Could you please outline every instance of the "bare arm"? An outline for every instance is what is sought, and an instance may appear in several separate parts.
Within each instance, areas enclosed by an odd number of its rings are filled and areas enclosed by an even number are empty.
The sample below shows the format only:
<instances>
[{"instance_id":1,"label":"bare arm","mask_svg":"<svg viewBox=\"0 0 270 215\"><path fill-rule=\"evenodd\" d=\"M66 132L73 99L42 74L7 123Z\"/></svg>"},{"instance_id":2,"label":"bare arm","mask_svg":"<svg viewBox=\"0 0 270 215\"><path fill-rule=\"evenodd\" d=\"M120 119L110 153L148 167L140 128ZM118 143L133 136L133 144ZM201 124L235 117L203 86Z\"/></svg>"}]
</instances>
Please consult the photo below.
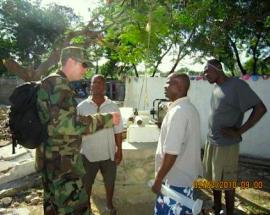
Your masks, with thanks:
<instances>
[{"instance_id":1,"label":"bare arm","mask_svg":"<svg viewBox=\"0 0 270 215\"><path fill-rule=\"evenodd\" d=\"M168 154L166 153L162 164L161 167L158 172L156 176L155 181L152 187L152 191L155 193L159 193L161 188L162 182L164 178L170 170L174 164L176 160L177 156L178 155L174 155Z\"/></svg>"},{"instance_id":2,"label":"bare arm","mask_svg":"<svg viewBox=\"0 0 270 215\"><path fill-rule=\"evenodd\" d=\"M239 137L248 130L256 124L262 117L267 111L267 110L263 102L261 102L259 103L253 107L253 109L248 119L239 129L231 128L224 128L221 130L224 136L233 137Z\"/></svg>"},{"instance_id":3,"label":"bare arm","mask_svg":"<svg viewBox=\"0 0 270 215\"><path fill-rule=\"evenodd\" d=\"M114 135L115 139L116 147L117 147L115 155L115 161L117 165L120 164L121 160L122 162L122 133L119 133Z\"/></svg>"}]
</instances>

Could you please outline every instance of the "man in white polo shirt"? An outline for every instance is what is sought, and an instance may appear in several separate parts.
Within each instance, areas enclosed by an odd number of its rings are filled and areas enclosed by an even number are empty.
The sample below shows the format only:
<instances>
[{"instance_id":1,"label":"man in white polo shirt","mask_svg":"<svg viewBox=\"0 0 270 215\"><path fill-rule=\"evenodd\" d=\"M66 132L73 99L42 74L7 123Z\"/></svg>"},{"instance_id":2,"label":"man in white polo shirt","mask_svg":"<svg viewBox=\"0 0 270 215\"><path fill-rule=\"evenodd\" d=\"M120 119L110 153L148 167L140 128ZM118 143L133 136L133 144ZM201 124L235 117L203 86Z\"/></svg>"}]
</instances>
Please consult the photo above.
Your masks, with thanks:
<instances>
[{"instance_id":1,"label":"man in white polo shirt","mask_svg":"<svg viewBox=\"0 0 270 215\"><path fill-rule=\"evenodd\" d=\"M89 195L89 203L91 208L90 198L91 196L92 188L97 172L100 170L103 177L106 192L107 208L106 208L109 212L112 215L116 214L116 210L113 205L113 200L114 186L116 175L116 166L121 162L122 158L122 137L123 125L122 120L119 125L112 127L114 128L103 129L93 134L89 135L83 136L82 140L82 144L81 153L83 156L84 165L86 172L86 174L83 179L84 185ZM91 81L91 95L77 106L77 110L79 115L86 115L98 113L105 113L114 111L121 113L117 105L105 96L106 80L102 75L94 75Z\"/></svg>"},{"instance_id":2,"label":"man in white polo shirt","mask_svg":"<svg viewBox=\"0 0 270 215\"><path fill-rule=\"evenodd\" d=\"M168 198L160 193L162 183L167 182L170 188L192 199L193 199L193 194L192 183L202 172L201 158L200 157L201 141L200 120L198 111L188 98L187 94L190 84L189 78L187 75L183 74L172 73L168 78L164 88L166 97L170 99L172 102L169 107L168 111L162 123L160 135L156 152L155 163L155 172L156 174L155 181L152 187L153 192L158 194L155 207L155 215L161 214L168 215L175 215L190 214L192 211L183 205L177 203L173 200Z\"/></svg>"}]
</instances>

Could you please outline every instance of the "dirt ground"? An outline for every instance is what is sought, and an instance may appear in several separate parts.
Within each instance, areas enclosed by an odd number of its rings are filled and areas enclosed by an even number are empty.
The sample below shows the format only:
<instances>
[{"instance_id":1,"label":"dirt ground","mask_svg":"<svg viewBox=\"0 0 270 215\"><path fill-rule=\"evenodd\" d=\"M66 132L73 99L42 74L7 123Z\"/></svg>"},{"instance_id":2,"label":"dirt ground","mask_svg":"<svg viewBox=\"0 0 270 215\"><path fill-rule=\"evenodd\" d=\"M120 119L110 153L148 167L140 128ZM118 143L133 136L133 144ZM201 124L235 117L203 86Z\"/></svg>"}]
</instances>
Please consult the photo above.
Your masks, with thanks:
<instances>
[{"instance_id":1,"label":"dirt ground","mask_svg":"<svg viewBox=\"0 0 270 215\"><path fill-rule=\"evenodd\" d=\"M243 185L237 188L236 191L235 208L236 206L235 215L254 214L259 214L266 215L270 214L270 182L269 177L270 173L269 170L262 166L246 165L240 162L239 180L247 183L247 181L254 182L262 182L263 187L260 189L250 188L254 185ZM30 215L43 215L42 206L42 190L39 182L39 185L21 191L12 196L12 202L8 209L17 208L28 208L30 211ZM118 210L118 215L149 215L153 214L153 207L154 201L143 202L136 204L127 203L124 199L119 199L115 198L115 204ZM108 214L105 210L105 196L98 196L94 195L91 201L92 203L93 211L95 215L103 215ZM213 206L211 190L205 189L197 190L196 196L204 201L203 208L207 210ZM30 195L35 196L39 196L39 200L33 204L28 201ZM39 180L40 178L39 174L34 174L35 180ZM9 213L1 213L5 215ZM94 186L93 191L94 193L95 188Z\"/></svg>"}]
</instances>

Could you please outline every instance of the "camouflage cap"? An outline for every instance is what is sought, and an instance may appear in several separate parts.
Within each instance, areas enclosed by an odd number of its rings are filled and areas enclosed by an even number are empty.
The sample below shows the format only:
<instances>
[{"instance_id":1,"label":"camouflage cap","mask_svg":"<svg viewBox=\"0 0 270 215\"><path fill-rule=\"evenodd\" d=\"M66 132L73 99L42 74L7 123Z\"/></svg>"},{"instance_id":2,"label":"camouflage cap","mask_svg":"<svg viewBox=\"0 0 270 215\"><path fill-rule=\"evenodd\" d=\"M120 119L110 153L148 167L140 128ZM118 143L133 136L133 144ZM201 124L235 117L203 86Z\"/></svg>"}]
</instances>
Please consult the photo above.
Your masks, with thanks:
<instances>
[{"instance_id":1,"label":"camouflage cap","mask_svg":"<svg viewBox=\"0 0 270 215\"><path fill-rule=\"evenodd\" d=\"M66 61L69 58L71 58L79 62L84 64L85 67L93 67L93 65L86 56L86 50L82 48L74 46L70 46L62 49L60 59L61 64L64 65Z\"/></svg>"}]
</instances>

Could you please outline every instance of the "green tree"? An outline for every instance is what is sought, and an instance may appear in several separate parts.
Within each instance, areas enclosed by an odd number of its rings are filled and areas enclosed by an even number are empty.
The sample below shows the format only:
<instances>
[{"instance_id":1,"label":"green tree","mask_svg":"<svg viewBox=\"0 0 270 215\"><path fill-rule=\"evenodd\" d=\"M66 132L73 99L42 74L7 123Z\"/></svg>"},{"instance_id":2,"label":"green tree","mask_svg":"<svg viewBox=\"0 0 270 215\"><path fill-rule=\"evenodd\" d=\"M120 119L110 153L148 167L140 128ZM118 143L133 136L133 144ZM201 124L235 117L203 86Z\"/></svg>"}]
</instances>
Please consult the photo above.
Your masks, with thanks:
<instances>
[{"instance_id":1,"label":"green tree","mask_svg":"<svg viewBox=\"0 0 270 215\"><path fill-rule=\"evenodd\" d=\"M2 6L6 4L5 13L1 12L1 23L5 24L2 33L1 42L19 62L8 60L4 65L11 71L16 71L22 74L26 74L26 78L37 79L52 66L56 65L59 59L59 53L62 47L72 44L77 44L87 48L91 58L95 63L96 68L90 73L100 73L115 78L125 74L129 75L132 73L138 76L137 65L145 62L147 74L155 75L165 56L173 54L174 64L168 73L174 72L182 59L188 55L195 54L199 57L195 60L201 62L208 57L214 57L222 61L234 75L237 71L236 64L242 74L246 74L247 70L253 73L265 73L269 67L269 43L270 39L269 32L270 20L268 13L270 6L266 0L251 0L221 1L207 0L199 1L191 0L187 1L171 0L119 0L100 2L100 7L93 11L92 15L93 19L87 24L71 29L72 22L78 23L71 9L52 6L50 14L47 10L39 8L38 3L31 5L25 0L4 0ZM19 4L30 6L20 8L20 11L28 11L22 17L28 17L28 22L23 18L16 20L11 13L6 15L6 11L14 10L13 4ZM27 35L25 28L32 31L29 44L29 48L18 42L20 34ZM31 21L36 13L45 13L44 18L40 18L29 26L29 18ZM100 67L99 61L104 58L108 59L106 63ZM244 64L243 54L247 54L248 63ZM56 34L50 38L51 33L46 34L48 28ZM51 23L51 18L60 22L45 25L44 23ZM57 14L61 14L62 19L58 18ZM9 19L3 19L4 14ZM65 24L63 29L61 23ZM21 66L29 66L24 68Z\"/></svg>"},{"instance_id":2,"label":"green tree","mask_svg":"<svg viewBox=\"0 0 270 215\"><path fill-rule=\"evenodd\" d=\"M48 52L64 34L71 25L75 23L78 24L80 20L78 16L76 16L71 8L66 7L53 4L46 8L40 8L40 3L38 0L33 4L25 0L5 0L0 2L0 24L1 32L0 36L1 46L1 60L12 56L16 61L21 63L22 66L35 69L38 68ZM10 70L15 73L18 72L17 75L26 80L29 79L38 79L41 74L33 74L24 70L19 71L14 68Z\"/></svg>"},{"instance_id":3,"label":"green tree","mask_svg":"<svg viewBox=\"0 0 270 215\"><path fill-rule=\"evenodd\" d=\"M269 55L269 27L266 26L267 16L269 9L269 5L266 0L259 1L255 0L220 1L207 0L205 1L190 1L189 4L193 6L195 10L205 10L204 22L202 23L200 32L194 40L195 42L192 47L194 51L200 51L201 56L212 56L224 62L225 66L232 71L235 71L235 61L238 66L242 74L246 74L247 70L240 56L246 54L246 58L252 58L253 60L252 73L257 73L257 63Z\"/></svg>"},{"instance_id":4,"label":"green tree","mask_svg":"<svg viewBox=\"0 0 270 215\"><path fill-rule=\"evenodd\" d=\"M136 67L139 63L144 62L148 71L151 71L151 76L154 76L158 70L158 66L161 64L164 57L169 54L173 48L176 52L176 58L170 72L174 72L179 62L192 51L187 48L196 32L197 23L194 20L185 10L186 4L184 1L152 1L114 1L105 6L103 4L96 13L103 17L103 26L109 26L104 33L103 44L105 46L109 49L111 49L109 59L115 62L115 63L120 62L127 65L129 69L131 64L134 69L136 75L138 75Z\"/></svg>"}]
</instances>

